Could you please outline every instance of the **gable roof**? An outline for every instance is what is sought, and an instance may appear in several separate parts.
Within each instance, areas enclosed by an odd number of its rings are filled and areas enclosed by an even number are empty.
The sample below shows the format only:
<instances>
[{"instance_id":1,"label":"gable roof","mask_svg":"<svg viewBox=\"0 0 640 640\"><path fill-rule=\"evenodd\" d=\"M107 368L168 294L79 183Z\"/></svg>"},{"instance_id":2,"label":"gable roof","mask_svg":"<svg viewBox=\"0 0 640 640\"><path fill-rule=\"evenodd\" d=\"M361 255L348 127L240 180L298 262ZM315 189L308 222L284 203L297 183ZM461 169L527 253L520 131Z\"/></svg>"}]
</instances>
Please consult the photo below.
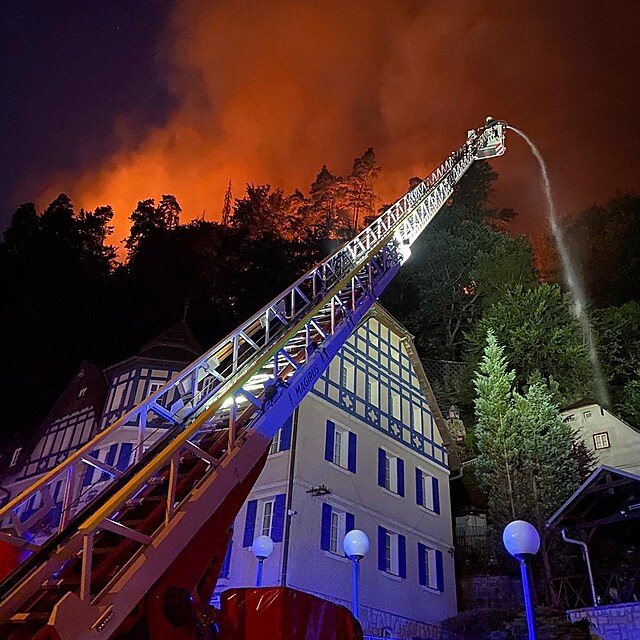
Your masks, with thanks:
<instances>
[{"instance_id":1,"label":"gable roof","mask_svg":"<svg viewBox=\"0 0 640 640\"><path fill-rule=\"evenodd\" d=\"M640 527L640 476L626 471L605 465L600 465L549 519L545 525L555 528L570 528L574 530L584 530L591 533L601 526L635 521Z\"/></svg>"},{"instance_id":2,"label":"gable roof","mask_svg":"<svg viewBox=\"0 0 640 640\"><path fill-rule=\"evenodd\" d=\"M190 328L184 320L181 321L166 330L142 346L138 354L139 357L160 360L174 360L180 362L190 362L200 356L203 352L202 347L193 334Z\"/></svg>"}]
</instances>

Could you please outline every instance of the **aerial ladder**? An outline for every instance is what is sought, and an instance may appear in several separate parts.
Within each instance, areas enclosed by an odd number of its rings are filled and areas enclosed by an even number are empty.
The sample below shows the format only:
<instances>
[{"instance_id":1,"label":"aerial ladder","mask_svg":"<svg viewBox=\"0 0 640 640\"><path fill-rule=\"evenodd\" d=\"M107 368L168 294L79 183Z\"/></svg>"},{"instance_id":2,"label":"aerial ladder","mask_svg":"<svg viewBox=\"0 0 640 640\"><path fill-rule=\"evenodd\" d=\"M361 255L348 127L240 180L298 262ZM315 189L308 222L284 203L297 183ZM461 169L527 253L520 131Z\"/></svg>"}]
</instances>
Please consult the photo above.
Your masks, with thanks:
<instances>
[{"instance_id":1,"label":"aerial ladder","mask_svg":"<svg viewBox=\"0 0 640 640\"><path fill-rule=\"evenodd\" d=\"M423 181L403 196L358 235L338 249L163 386L0 509L0 542L19 549L25 557L0 585L0 638L10 640L93 640L124 637L147 637L153 640L197 638L202 626L199 616L212 595L227 548L233 522L264 465L271 439L313 386L409 256L411 245L451 196L457 183L475 160L503 155L506 123L488 118L484 126L469 131L465 142ZM123 471L90 454L126 434L135 439L131 464ZM81 480L90 466L108 478L98 496L89 496ZM20 517L35 495L38 508L27 517ZM61 505L52 494L61 479L63 490Z\"/></svg>"}]
</instances>

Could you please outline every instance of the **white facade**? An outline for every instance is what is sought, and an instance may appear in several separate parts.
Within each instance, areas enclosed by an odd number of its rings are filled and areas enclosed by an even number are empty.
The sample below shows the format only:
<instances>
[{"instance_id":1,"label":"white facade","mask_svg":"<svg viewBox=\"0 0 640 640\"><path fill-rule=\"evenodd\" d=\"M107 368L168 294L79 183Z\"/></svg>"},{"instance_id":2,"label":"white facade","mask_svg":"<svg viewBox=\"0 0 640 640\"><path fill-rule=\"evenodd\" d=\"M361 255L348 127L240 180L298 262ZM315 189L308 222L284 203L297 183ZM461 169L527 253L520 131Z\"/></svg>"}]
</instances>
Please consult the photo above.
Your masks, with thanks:
<instances>
[{"instance_id":1,"label":"white facade","mask_svg":"<svg viewBox=\"0 0 640 640\"><path fill-rule=\"evenodd\" d=\"M564 420L577 430L587 446L596 454L599 464L605 465L631 472L640 475L640 431L609 412L598 404L585 402L573 406L565 410L561 414Z\"/></svg>"},{"instance_id":2,"label":"white facade","mask_svg":"<svg viewBox=\"0 0 640 640\"><path fill-rule=\"evenodd\" d=\"M407 333L378 307L343 347L321 379L277 435L266 465L236 521L231 549L216 590L218 594L227 588L255 585L257 563L249 547L256 536L267 534L276 542L273 554L263 565L263 586L286 585L349 605L352 598L352 568L342 549L342 538L352 527L365 531L371 542L370 554L361 561L360 618L366 634L393 633L393 637L410 637L428 632L428 626L456 614L456 602L447 453L429 401L430 392Z\"/></svg>"}]
</instances>

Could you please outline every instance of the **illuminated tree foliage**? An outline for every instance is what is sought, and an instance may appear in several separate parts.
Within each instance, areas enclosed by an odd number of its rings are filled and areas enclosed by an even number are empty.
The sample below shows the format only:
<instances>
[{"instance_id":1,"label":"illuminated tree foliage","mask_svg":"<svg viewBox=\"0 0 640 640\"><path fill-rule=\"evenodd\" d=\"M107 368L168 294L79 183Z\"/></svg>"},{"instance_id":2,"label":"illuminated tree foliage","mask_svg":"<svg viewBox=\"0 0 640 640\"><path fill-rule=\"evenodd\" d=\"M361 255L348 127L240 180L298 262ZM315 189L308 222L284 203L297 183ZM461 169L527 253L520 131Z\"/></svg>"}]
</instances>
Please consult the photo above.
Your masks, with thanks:
<instances>
[{"instance_id":1,"label":"illuminated tree foliage","mask_svg":"<svg viewBox=\"0 0 640 640\"><path fill-rule=\"evenodd\" d=\"M515 386L516 374L508 366L504 348L499 343L493 331L489 330L483 356L474 379L476 424L475 437L478 451L477 476L481 487L488 497L488 520L497 539L510 520L521 519L529 521L537 528L541 538L541 559L548 584L552 576L551 555L554 538L544 525L548 518L554 513L579 485L581 480L577 456L578 441L568 424L563 421L554 398L554 390L539 376L533 378L521 393Z\"/></svg>"},{"instance_id":2,"label":"illuminated tree foliage","mask_svg":"<svg viewBox=\"0 0 640 640\"><path fill-rule=\"evenodd\" d=\"M614 409L621 413L622 417L636 427L640 427L640 302L632 302L616 307L612 307L595 311L594 320L601 363L605 374Z\"/></svg>"},{"instance_id":3,"label":"illuminated tree foliage","mask_svg":"<svg viewBox=\"0 0 640 640\"><path fill-rule=\"evenodd\" d=\"M467 347L467 360L474 369L483 351L487 335L492 332L503 346L507 359L516 364L514 383L518 389L522 390L532 376L536 375L557 381L558 400L565 404L590 396L592 385L592 374L580 328L570 310L567 300L557 285L543 285L527 288L520 286L508 290L488 308L468 336Z\"/></svg>"},{"instance_id":4,"label":"illuminated tree foliage","mask_svg":"<svg viewBox=\"0 0 640 640\"><path fill-rule=\"evenodd\" d=\"M420 349L427 357L461 361L465 348L465 334L472 330L486 308L498 299L507 291L517 286L528 288L537 284L531 249L526 239L512 236L499 228L502 223L498 212L490 208L488 200L493 192L492 182L497 176L486 163L474 163L457 188L451 202L441 211L412 247L412 255L383 297L383 301L412 332Z\"/></svg>"}]
</instances>

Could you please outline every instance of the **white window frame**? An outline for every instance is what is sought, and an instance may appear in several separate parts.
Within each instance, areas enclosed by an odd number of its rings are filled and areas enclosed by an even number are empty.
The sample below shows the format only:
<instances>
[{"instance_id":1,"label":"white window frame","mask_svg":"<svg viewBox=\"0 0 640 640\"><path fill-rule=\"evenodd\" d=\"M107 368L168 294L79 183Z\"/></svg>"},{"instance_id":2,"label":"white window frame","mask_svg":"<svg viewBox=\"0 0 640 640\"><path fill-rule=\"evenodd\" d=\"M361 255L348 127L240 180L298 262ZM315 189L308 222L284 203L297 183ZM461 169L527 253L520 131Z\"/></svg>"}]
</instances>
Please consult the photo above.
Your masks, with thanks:
<instances>
[{"instance_id":1,"label":"white window frame","mask_svg":"<svg viewBox=\"0 0 640 640\"><path fill-rule=\"evenodd\" d=\"M265 535L271 538L272 536L275 511L275 498L273 499L265 500L261 502L260 525L260 535Z\"/></svg>"},{"instance_id":2,"label":"white window frame","mask_svg":"<svg viewBox=\"0 0 640 640\"><path fill-rule=\"evenodd\" d=\"M593 435L594 450L601 450L610 448L611 446L609 438L607 431L594 434Z\"/></svg>"},{"instance_id":3,"label":"white window frame","mask_svg":"<svg viewBox=\"0 0 640 640\"><path fill-rule=\"evenodd\" d=\"M355 391L354 378L355 380L354 374L355 370L354 365L343 362L342 369L341 384L344 389L351 392Z\"/></svg>"},{"instance_id":4,"label":"white window frame","mask_svg":"<svg viewBox=\"0 0 640 640\"><path fill-rule=\"evenodd\" d=\"M349 436L349 431L335 424L334 431L334 442L332 454L332 463L344 469L348 469L348 458Z\"/></svg>"},{"instance_id":5,"label":"white window frame","mask_svg":"<svg viewBox=\"0 0 640 640\"><path fill-rule=\"evenodd\" d=\"M15 466L18 460L20 454L22 450L22 447L19 447L14 450L11 460L9 467L10 466L11 467Z\"/></svg>"},{"instance_id":6,"label":"white window frame","mask_svg":"<svg viewBox=\"0 0 640 640\"><path fill-rule=\"evenodd\" d=\"M433 476L428 472L421 468L419 468L421 473L422 493L422 501L421 506L432 512L435 512L434 506L433 483Z\"/></svg>"},{"instance_id":7,"label":"white window frame","mask_svg":"<svg viewBox=\"0 0 640 640\"><path fill-rule=\"evenodd\" d=\"M394 418L400 420L401 418L401 396L399 392L394 391L390 391L389 398L390 407L389 408L389 414Z\"/></svg>"},{"instance_id":8,"label":"white window frame","mask_svg":"<svg viewBox=\"0 0 640 640\"><path fill-rule=\"evenodd\" d=\"M165 383L164 381L150 381L147 396L148 397L152 395L160 389Z\"/></svg>"},{"instance_id":9,"label":"white window frame","mask_svg":"<svg viewBox=\"0 0 640 640\"><path fill-rule=\"evenodd\" d=\"M379 406L379 383L378 379L371 376L367 376L366 400L370 404L375 406Z\"/></svg>"},{"instance_id":10,"label":"white window frame","mask_svg":"<svg viewBox=\"0 0 640 640\"><path fill-rule=\"evenodd\" d=\"M424 549L425 575L427 584L425 586L430 589L437 590L438 586L437 581L436 558L436 550L424 545Z\"/></svg>"},{"instance_id":11,"label":"white window frame","mask_svg":"<svg viewBox=\"0 0 640 640\"><path fill-rule=\"evenodd\" d=\"M336 555L344 556L343 541L346 531L346 513L332 508L330 524L329 545L329 552Z\"/></svg>"},{"instance_id":12,"label":"white window frame","mask_svg":"<svg viewBox=\"0 0 640 640\"><path fill-rule=\"evenodd\" d=\"M392 531L385 530L385 572L399 577L399 553L398 534Z\"/></svg>"},{"instance_id":13,"label":"white window frame","mask_svg":"<svg viewBox=\"0 0 640 640\"><path fill-rule=\"evenodd\" d=\"M575 419L575 414L569 414L569 415L565 417L565 422L573 422Z\"/></svg>"},{"instance_id":14,"label":"white window frame","mask_svg":"<svg viewBox=\"0 0 640 640\"><path fill-rule=\"evenodd\" d=\"M276 453L280 452L281 439L282 429L279 429L274 436L271 443L269 451L269 455L272 455Z\"/></svg>"},{"instance_id":15,"label":"white window frame","mask_svg":"<svg viewBox=\"0 0 640 640\"><path fill-rule=\"evenodd\" d=\"M384 488L393 493L398 493L398 456L385 449L385 455L384 459L385 463L384 476Z\"/></svg>"},{"instance_id":16,"label":"white window frame","mask_svg":"<svg viewBox=\"0 0 640 640\"><path fill-rule=\"evenodd\" d=\"M589 411L584 411L583 414L583 419L587 420L591 418L592 417L592 413L589 409Z\"/></svg>"}]
</instances>

